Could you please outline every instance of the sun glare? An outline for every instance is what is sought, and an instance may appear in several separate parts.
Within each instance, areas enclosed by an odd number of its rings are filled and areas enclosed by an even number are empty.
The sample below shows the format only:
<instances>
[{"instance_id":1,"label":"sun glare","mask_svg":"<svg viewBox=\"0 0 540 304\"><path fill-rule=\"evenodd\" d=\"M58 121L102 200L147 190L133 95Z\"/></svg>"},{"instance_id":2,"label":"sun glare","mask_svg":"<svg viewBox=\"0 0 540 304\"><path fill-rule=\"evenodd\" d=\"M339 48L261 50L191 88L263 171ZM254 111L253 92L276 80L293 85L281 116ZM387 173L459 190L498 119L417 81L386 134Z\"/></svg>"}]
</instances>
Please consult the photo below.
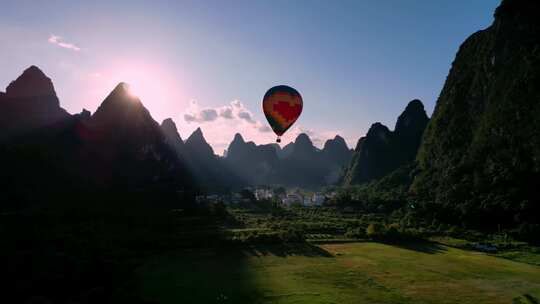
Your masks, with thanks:
<instances>
[{"instance_id":1,"label":"sun glare","mask_svg":"<svg viewBox=\"0 0 540 304\"><path fill-rule=\"evenodd\" d=\"M127 84L126 86L126 90L129 95L134 98L139 98L139 94L138 96L136 89L131 85Z\"/></svg>"},{"instance_id":2,"label":"sun glare","mask_svg":"<svg viewBox=\"0 0 540 304\"><path fill-rule=\"evenodd\" d=\"M116 68L113 75L113 81L124 82L127 84L127 92L133 97L139 98L144 102L153 102L162 97L163 93L163 88L160 84L161 75L156 71L146 66L144 66L133 64L134 65L125 66Z\"/></svg>"},{"instance_id":3,"label":"sun glare","mask_svg":"<svg viewBox=\"0 0 540 304\"><path fill-rule=\"evenodd\" d=\"M101 72L102 85L105 91L115 87L118 83L127 83L127 93L132 97L140 99L143 104L158 118L160 119L174 111L178 111L182 98L181 91L178 85L182 83L182 80L172 76L168 70L164 68L166 65L142 62L138 60L122 60L121 62L117 62L109 65L109 68Z\"/></svg>"}]
</instances>

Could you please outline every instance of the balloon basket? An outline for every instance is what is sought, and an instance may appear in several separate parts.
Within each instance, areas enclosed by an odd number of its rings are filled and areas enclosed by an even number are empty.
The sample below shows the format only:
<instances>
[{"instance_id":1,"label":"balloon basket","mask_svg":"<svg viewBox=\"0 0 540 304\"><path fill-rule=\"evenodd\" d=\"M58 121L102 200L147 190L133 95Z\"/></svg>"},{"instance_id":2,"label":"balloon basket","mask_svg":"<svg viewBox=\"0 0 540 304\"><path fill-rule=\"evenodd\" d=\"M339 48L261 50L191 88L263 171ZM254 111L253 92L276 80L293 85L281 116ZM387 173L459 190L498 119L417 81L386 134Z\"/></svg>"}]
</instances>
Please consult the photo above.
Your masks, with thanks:
<instances>
[{"instance_id":1,"label":"balloon basket","mask_svg":"<svg viewBox=\"0 0 540 304\"><path fill-rule=\"evenodd\" d=\"M276 141L277 143L281 143L281 138L279 137L277 137Z\"/></svg>"}]
</instances>

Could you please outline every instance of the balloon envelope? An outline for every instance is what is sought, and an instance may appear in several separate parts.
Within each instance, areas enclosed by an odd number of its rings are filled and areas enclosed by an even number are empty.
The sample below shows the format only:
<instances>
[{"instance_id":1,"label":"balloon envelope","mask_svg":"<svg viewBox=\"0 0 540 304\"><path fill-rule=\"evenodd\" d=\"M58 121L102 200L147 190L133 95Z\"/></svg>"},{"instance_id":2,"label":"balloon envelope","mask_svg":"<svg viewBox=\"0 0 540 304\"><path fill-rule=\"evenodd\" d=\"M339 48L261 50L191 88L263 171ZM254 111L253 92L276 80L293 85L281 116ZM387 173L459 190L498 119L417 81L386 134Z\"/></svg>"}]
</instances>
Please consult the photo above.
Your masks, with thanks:
<instances>
[{"instance_id":1,"label":"balloon envelope","mask_svg":"<svg viewBox=\"0 0 540 304\"><path fill-rule=\"evenodd\" d=\"M266 92L263 99L263 110L268 121L272 129L276 135L281 136L291 127L301 114L303 106L303 101L301 96L298 91L291 87L283 85L273 87Z\"/></svg>"}]
</instances>

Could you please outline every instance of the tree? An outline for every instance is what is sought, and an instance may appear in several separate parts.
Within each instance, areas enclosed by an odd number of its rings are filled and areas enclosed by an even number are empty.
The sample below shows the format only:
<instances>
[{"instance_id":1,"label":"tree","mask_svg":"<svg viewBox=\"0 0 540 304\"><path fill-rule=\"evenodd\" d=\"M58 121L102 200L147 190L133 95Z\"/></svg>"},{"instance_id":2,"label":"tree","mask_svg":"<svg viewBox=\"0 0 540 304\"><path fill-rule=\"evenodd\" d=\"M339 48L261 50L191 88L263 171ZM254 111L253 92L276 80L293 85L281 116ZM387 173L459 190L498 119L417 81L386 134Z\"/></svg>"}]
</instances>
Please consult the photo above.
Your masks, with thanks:
<instances>
[{"instance_id":1,"label":"tree","mask_svg":"<svg viewBox=\"0 0 540 304\"><path fill-rule=\"evenodd\" d=\"M366 232L367 237L374 239L376 239L381 237L384 235L385 229L383 225L379 223L372 223L367 227Z\"/></svg>"},{"instance_id":2,"label":"tree","mask_svg":"<svg viewBox=\"0 0 540 304\"><path fill-rule=\"evenodd\" d=\"M283 187L279 187L274 189L274 195L277 196L282 195L286 195L286 189Z\"/></svg>"},{"instance_id":3,"label":"tree","mask_svg":"<svg viewBox=\"0 0 540 304\"><path fill-rule=\"evenodd\" d=\"M240 196L241 194L242 198L252 200L250 201L255 201L256 199L254 193L248 189L244 189L240 191Z\"/></svg>"}]
</instances>

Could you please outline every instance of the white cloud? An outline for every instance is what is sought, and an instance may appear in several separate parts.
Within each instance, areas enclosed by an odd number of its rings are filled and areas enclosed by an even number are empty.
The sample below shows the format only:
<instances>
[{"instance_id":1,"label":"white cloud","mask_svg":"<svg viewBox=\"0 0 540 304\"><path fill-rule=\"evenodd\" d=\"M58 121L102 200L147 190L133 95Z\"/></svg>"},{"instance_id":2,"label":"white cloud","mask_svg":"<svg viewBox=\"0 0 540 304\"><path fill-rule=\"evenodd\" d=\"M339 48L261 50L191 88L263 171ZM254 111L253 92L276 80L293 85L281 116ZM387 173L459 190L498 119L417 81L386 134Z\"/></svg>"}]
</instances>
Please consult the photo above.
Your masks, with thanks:
<instances>
[{"instance_id":1,"label":"white cloud","mask_svg":"<svg viewBox=\"0 0 540 304\"><path fill-rule=\"evenodd\" d=\"M201 108L196 101L192 101L189 106L184 115L184 120L187 122L196 122L200 123L211 122L219 118L230 120L242 120L250 124L255 124L259 123L253 118L253 113L245 107L243 103L237 100L235 100L229 104L221 107L213 108Z\"/></svg>"},{"instance_id":2,"label":"white cloud","mask_svg":"<svg viewBox=\"0 0 540 304\"><path fill-rule=\"evenodd\" d=\"M79 51L82 49L76 45L72 43L65 42L61 36L56 36L58 35L51 34L48 40L49 43L54 44L62 48L69 49L75 51Z\"/></svg>"},{"instance_id":3,"label":"white cloud","mask_svg":"<svg viewBox=\"0 0 540 304\"><path fill-rule=\"evenodd\" d=\"M217 111L214 109L205 109L200 112L201 120L204 121L214 121L218 116Z\"/></svg>"},{"instance_id":4,"label":"white cloud","mask_svg":"<svg viewBox=\"0 0 540 304\"><path fill-rule=\"evenodd\" d=\"M246 121L251 124L252 124L256 123L251 116L252 115L248 112L242 111L238 113L238 118L242 119Z\"/></svg>"},{"instance_id":5,"label":"white cloud","mask_svg":"<svg viewBox=\"0 0 540 304\"><path fill-rule=\"evenodd\" d=\"M258 130L261 132L265 133L272 132L272 130L269 126L265 125L260 125L259 127L258 125Z\"/></svg>"},{"instance_id":6,"label":"white cloud","mask_svg":"<svg viewBox=\"0 0 540 304\"><path fill-rule=\"evenodd\" d=\"M219 109L219 116L224 118L227 119L232 119L234 118L232 110L232 108L226 106Z\"/></svg>"},{"instance_id":7,"label":"white cloud","mask_svg":"<svg viewBox=\"0 0 540 304\"><path fill-rule=\"evenodd\" d=\"M240 133L246 141L253 141L258 144L274 142L276 137L268 126L266 122L258 121L250 110L240 101L235 100L225 105L212 108L203 106L196 101L192 101L186 110L182 114L182 119L179 123L179 128L184 138L187 138L194 129L200 126L203 131L205 138L211 145L214 149L215 153L220 154L227 148L236 133Z\"/></svg>"}]
</instances>

